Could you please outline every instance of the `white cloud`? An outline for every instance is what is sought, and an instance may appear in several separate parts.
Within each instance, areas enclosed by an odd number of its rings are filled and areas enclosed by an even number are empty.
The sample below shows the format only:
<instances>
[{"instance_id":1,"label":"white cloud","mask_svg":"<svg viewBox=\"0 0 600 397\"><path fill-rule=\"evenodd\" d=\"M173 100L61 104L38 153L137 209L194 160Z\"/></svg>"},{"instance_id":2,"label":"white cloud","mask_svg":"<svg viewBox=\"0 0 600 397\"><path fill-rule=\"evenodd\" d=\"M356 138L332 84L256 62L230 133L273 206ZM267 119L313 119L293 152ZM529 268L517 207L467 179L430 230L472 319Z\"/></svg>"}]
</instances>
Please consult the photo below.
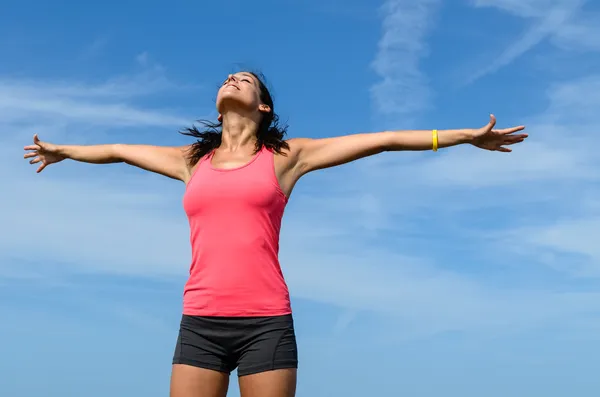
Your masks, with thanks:
<instances>
[{"instance_id":1,"label":"white cloud","mask_svg":"<svg viewBox=\"0 0 600 397\"><path fill-rule=\"evenodd\" d=\"M591 134L591 130L579 129L586 124L597 123L597 110L600 105L600 74L592 74L576 80L559 83L553 85L548 92L548 96L550 101L550 106L547 112L543 115L545 119L551 122L558 122L562 125L569 124L577 129L573 130L569 138L577 138L584 134Z\"/></svg>"},{"instance_id":2,"label":"white cloud","mask_svg":"<svg viewBox=\"0 0 600 397\"><path fill-rule=\"evenodd\" d=\"M173 210L173 204L178 202L176 194L180 190L175 182L151 179L140 177L129 177L116 169L102 173L88 169L76 179L57 178L51 174L57 171L50 168L36 176L30 168L28 176L22 172L1 172L3 179L10 182L10 188L1 200L4 205L12 210L0 213L0 224L4 225L0 231L0 250L5 258L13 256L32 259L43 263L49 257L52 262L67 266L78 272L98 271L116 274L130 274L154 276L173 276L179 274L188 261L188 252L185 217ZM66 163L53 167L69 167ZM14 164L14 160L3 166ZM171 190L174 194L163 194Z\"/></svg>"},{"instance_id":3,"label":"white cloud","mask_svg":"<svg viewBox=\"0 0 600 397\"><path fill-rule=\"evenodd\" d=\"M82 50L78 58L81 61L93 61L106 51L109 45L110 41L110 37L107 35L103 35L98 37L90 44Z\"/></svg>"},{"instance_id":4,"label":"white cloud","mask_svg":"<svg viewBox=\"0 0 600 397\"><path fill-rule=\"evenodd\" d=\"M424 260L403 256L392 250L378 249L369 249L369 244L362 244L351 238L344 246L337 245L340 241L313 242L309 235L295 230L286 237L282 257L291 289L296 297L328 303L348 309L336 323L336 332L355 319L356 311L377 312L403 320L403 329L398 331L398 336L409 334L420 335L451 331L472 332L484 331L493 334L519 332L530 328L555 325L571 317L590 314L600 309L599 294L574 292L559 292L547 289L500 288L454 271L443 270ZM301 240L308 248L303 250L291 248Z\"/></svg>"},{"instance_id":5,"label":"white cloud","mask_svg":"<svg viewBox=\"0 0 600 397\"><path fill-rule=\"evenodd\" d=\"M124 82L122 78L97 85L82 84L78 83L72 84L65 82L57 83L11 80L0 80L0 113L3 123L29 123L42 120L46 123L50 118L55 123L69 123L82 122L89 125L122 126L181 126L190 123L190 118L160 110L142 109L130 105L125 101L131 98L174 88L163 78L153 79L146 76L139 76L134 80Z\"/></svg>"},{"instance_id":6,"label":"white cloud","mask_svg":"<svg viewBox=\"0 0 600 397\"><path fill-rule=\"evenodd\" d=\"M600 231L600 212L596 211L595 213L588 213L586 217L563 217L537 226L525 227L509 231L503 235L504 241L513 241L512 250L519 254L531 258L536 258L544 264L555 270L577 278L600 277L600 246L598 242L598 231Z\"/></svg>"},{"instance_id":7,"label":"white cloud","mask_svg":"<svg viewBox=\"0 0 600 397\"><path fill-rule=\"evenodd\" d=\"M509 187L529 182L551 181L556 182L569 179L588 180L595 180L600 179L600 175L591 168L586 167L595 163L594 159L589 156L583 155L575 149L562 149L549 145L537 143L533 140L517 149L518 153L508 155L475 151L463 151L461 156L456 152L438 157L426 163L414 172L421 182L435 186L455 186L460 185L472 188L507 186ZM533 127L531 131L532 135L544 133L543 128Z\"/></svg>"},{"instance_id":8,"label":"white cloud","mask_svg":"<svg viewBox=\"0 0 600 397\"><path fill-rule=\"evenodd\" d=\"M587 0L475 0L471 3L477 7L494 7L529 21L525 32L518 39L490 61L488 56L483 67L473 73L469 73L466 83L471 83L508 65L536 46L544 40L550 39L552 43L559 45L563 49L594 49L598 47L596 43L600 37L600 31L598 27L600 20L582 16L582 9ZM586 18L584 23L579 22L581 18Z\"/></svg>"},{"instance_id":9,"label":"white cloud","mask_svg":"<svg viewBox=\"0 0 600 397\"><path fill-rule=\"evenodd\" d=\"M531 290L518 285L496 286L489 280L465 273L455 262L438 264L434 259L450 238L465 250L484 243L485 236L469 235L457 225L459 233L446 237L438 231L447 230L455 219L468 223L475 221L469 211L476 207L502 203L504 210L510 200L519 200L515 189L540 180L560 184L572 173L587 179L592 158L580 154L578 140L554 141L547 136L514 152L514 156L499 157L495 153L454 150L441 158L434 155L389 154L306 178L297 188L286 213L281 244L282 262L293 296L334 304L348 310L335 327L338 333L363 310L384 313L403 319L407 332L415 335L446 331L509 330L557 323L598 309L598 296L570 290L560 293L545 289ZM0 174L7 189L0 199L0 205L11 210L0 212L0 274L12 277L37 277L49 272L95 272L181 280L186 275L190 254L187 223L181 207L182 185L164 178L134 171L124 166L98 166L67 163L51 166L39 175L21 157L22 142L17 145L13 137L1 136ZM0 105L0 114L8 127L37 128L40 102L53 109L47 126L57 138L86 119L81 114L92 115L97 126L119 127L125 119L135 125L165 126L181 117L166 111L156 112L135 102L135 84L128 88L101 89L92 85L88 96L79 84L8 82L22 105ZM558 86L550 91L552 120L562 121L548 136L560 136L571 127L565 120L572 108L582 111L581 98L595 98L587 91L595 88L596 78ZM563 247L581 251L577 233L588 233L588 228L573 227ZM488 188L506 188L512 196L481 200ZM554 244L561 234L546 232L534 244ZM410 246L403 238L423 244L426 239L430 252ZM595 206L593 196L588 196L588 207ZM24 262L35 262L20 272ZM544 114L534 120L547 120ZM445 196L441 201L433 192ZM105 111L117 107L119 112Z\"/></svg>"},{"instance_id":10,"label":"white cloud","mask_svg":"<svg viewBox=\"0 0 600 397\"><path fill-rule=\"evenodd\" d=\"M494 7L518 16L525 17L541 17L547 14L547 11L559 5L566 3L566 0L472 0L471 4L476 7ZM577 3L580 1L576 0L572 3Z\"/></svg>"},{"instance_id":11,"label":"white cloud","mask_svg":"<svg viewBox=\"0 0 600 397\"><path fill-rule=\"evenodd\" d=\"M377 184L382 182L377 176L380 167L384 167L399 180L411 179L411 183L435 187L460 186L473 188L490 187L511 187L522 188L531 182L553 182L555 187L557 183L579 181L583 183L600 179L600 158L591 142L595 139L595 133L600 126L596 116L597 110L600 105L600 75L591 75L583 78L552 85L547 92L548 108L540 114L529 117L523 121L530 136L526 142L515 147L511 154L492 153L471 147L453 148L407 161L403 159L382 164L365 162L361 167L371 178L375 178ZM394 155L387 155L391 160Z\"/></svg>"},{"instance_id":12,"label":"white cloud","mask_svg":"<svg viewBox=\"0 0 600 397\"><path fill-rule=\"evenodd\" d=\"M457 266L444 271L434 263L411 256L398 256L397 251L371 248L384 238L388 247L408 239L396 247L405 252L411 252L410 240L423 244L424 239L435 245L435 253L446 245L460 246L467 262L477 260L469 253L476 253L483 268L507 261L504 272L538 273L543 277L557 270L580 278L600 275L600 254L595 243L596 230L600 230L598 188L600 161L591 142L600 126L595 116L600 102L600 74L583 78L552 85L547 93L548 109L525 120L531 138L509 155L486 152L473 148L454 148L434 154L389 153L348 166L345 172L336 170L323 178L331 192L326 198L310 202L314 218L305 219L307 232L293 238L308 245L308 254L294 251L285 257L299 267L289 266L296 293L308 299L318 299L357 310L388 310L405 319L420 332L474 329L503 330L565 322L567 318L586 316L600 308L595 301L599 295L580 292L573 280L564 279L547 289L531 289L514 286L499 288L480 279L462 274ZM337 240L346 242L338 248L333 237L320 249L312 245L310 224L331 227L336 222L345 225ZM372 207L365 211L357 198L370 194L378 212L387 219L379 224L375 239L366 233L364 221ZM351 173L353 183L342 186L334 182ZM447 267L456 261L450 258ZM294 230L303 229L296 224Z\"/></svg>"},{"instance_id":13,"label":"white cloud","mask_svg":"<svg viewBox=\"0 0 600 397\"><path fill-rule=\"evenodd\" d=\"M430 104L432 94L425 75L420 70L420 61L428 55L426 39L434 20L439 0L387 0L381 10L383 17L382 36L379 42L377 55L372 64L373 68L381 80L371 88L374 105L377 111L387 116L412 116L417 112L425 110Z\"/></svg>"},{"instance_id":14,"label":"white cloud","mask_svg":"<svg viewBox=\"0 0 600 397\"><path fill-rule=\"evenodd\" d=\"M484 196L489 203L504 203L507 210L509 203L516 213L523 213L523 217L511 217L509 226L505 229L487 228L494 231L490 238L495 241L497 252L509 251L517 254L517 258L533 265L542 264L553 270L577 277L600 277L600 252L596 243L597 233L600 228L599 182L600 178L600 159L593 144L600 124L596 116L600 101L600 75L591 75L583 78L552 85L548 92L549 105L547 110L525 122L529 125L530 140L508 156L487 155L483 152L466 152L453 151L442 157L426 162L411 171L423 183L443 187L461 186L465 189L475 189L468 204L478 207L474 202ZM481 194L482 188L490 188L496 195L488 198Z\"/></svg>"},{"instance_id":15,"label":"white cloud","mask_svg":"<svg viewBox=\"0 0 600 397\"><path fill-rule=\"evenodd\" d=\"M40 175L22 158L24 145L29 144L33 133L39 133L42 138L61 143L73 141L68 132L77 130L77 141L97 141L99 133L124 126L144 127L143 135L155 128L172 127L174 137L178 127L189 124L192 119L170 111L138 106L137 98L148 94L182 92L181 87L170 82L163 74L144 71L128 78L121 76L99 84L63 81L45 81L0 79L0 126L5 133L0 136L1 148L0 171L4 187L1 203L12 210L0 212L0 232L4 274L27 274L19 270L6 268L8 262L15 264L15 258L27 259L34 255L36 260L43 262L47 256L55 262L74 265L80 271L99 270L120 273L165 273L164 263L184 263L186 256L185 220L175 216L165 191L177 189L173 181L129 170L78 164L69 161L49 167ZM129 242L127 236L138 236ZM139 260L138 252L146 253ZM72 169L80 169L73 176ZM168 274L177 274L173 268Z\"/></svg>"},{"instance_id":16,"label":"white cloud","mask_svg":"<svg viewBox=\"0 0 600 397\"><path fill-rule=\"evenodd\" d=\"M563 50L570 51L583 51L581 52L591 51L600 52L600 14L596 13L583 13L579 18L571 23L565 25L555 33L551 40L553 44Z\"/></svg>"},{"instance_id":17,"label":"white cloud","mask_svg":"<svg viewBox=\"0 0 600 397\"><path fill-rule=\"evenodd\" d=\"M514 228L500 232L498 239L500 244L510 241L510 249L528 260L546 265L555 270L576 277L600 277L600 253L596 235L600 227L600 207L598 182L600 178L600 158L595 152L594 142L600 125L596 115L600 102L600 75L591 75L580 79L553 85L548 92L549 108L536 119L540 124L540 153L530 158L539 165L539 158L546 158L553 153L561 153L560 157L540 169L538 180L546 180L546 185L535 185L537 196L551 195L553 204L543 216L516 222Z\"/></svg>"}]
</instances>

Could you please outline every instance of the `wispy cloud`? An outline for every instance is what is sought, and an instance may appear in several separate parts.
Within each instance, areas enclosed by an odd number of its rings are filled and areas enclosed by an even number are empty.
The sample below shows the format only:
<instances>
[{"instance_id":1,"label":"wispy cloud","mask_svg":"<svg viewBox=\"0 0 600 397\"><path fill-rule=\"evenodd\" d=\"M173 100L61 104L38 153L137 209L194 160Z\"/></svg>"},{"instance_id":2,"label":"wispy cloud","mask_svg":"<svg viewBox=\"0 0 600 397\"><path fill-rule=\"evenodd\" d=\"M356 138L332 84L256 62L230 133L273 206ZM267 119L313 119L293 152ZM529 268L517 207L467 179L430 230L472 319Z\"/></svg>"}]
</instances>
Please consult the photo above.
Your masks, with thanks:
<instances>
[{"instance_id":1,"label":"wispy cloud","mask_svg":"<svg viewBox=\"0 0 600 397\"><path fill-rule=\"evenodd\" d=\"M563 201L571 193L561 187L578 180L591 180L590 167L598 167L582 134L571 134L558 145L556 139L573 130L591 133L599 127L590 115L598 107L593 91L600 79L591 75L584 81L564 83L549 90L549 110L533 118L532 141L509 156L456 149L424 158L392 153L305 178L297 188L287 210L282 232L281 259L293 296L334 305L345 309L333 332L340 332L364 312L384 313L403 320L405 335L422 335L452 330L469 331L506 332L561 323L572 318L585 318L600 308L598 296L574 287L557 292L553 285L534 289L520 284L500 285L480 274L464 270L475 266L497 266L493 258L505 236L515 231L536 229L537 239L520 239L529 253L535 247L551 245L594 257L596 252L586 252L578 241L588 241L592 225L580 223L584 215L573 213ZM135 172L124 166L105 167L68 164L56 165L37 176L21 156L21 144L3 134L0 161L0 174L7 189L0 199L1 206L12 210L0 212L0 274L12 277L38 277L46 273L96 273L182 280L186 274L190 256L187 224L180 203L183 186L165 178ZM158 127L179 121L180 116L167 111L156 111L135 100L135 88L96 89L88 96L83 84L12 82L5 84L33 103L54 97L51 127L56 137L82 122L81 109L70 113L70 107L85 102L98 126L120 127L124 118L139 126L150 120ZM478 223L484 215L505 218L497 209L517 212L520 205L534 208L550 192L558 197L545 204L555 213L573 217L565 235L554 231L558 221L543 223L546 216L503 219L504 223ZM9 107L5 101L0 113L9 125L30 128L39 123L39 107L27 105ZM115 113L104 111L114 106L125 106L137 116L115 117ZM19 272L24 261L34 261L36 272ZM538 189L523 201L522 193L529 184ZM537 266L528 255L523 255L524 266ZM540 120L556 124L548 133ZM462 255L460 260L447 260L455 251ZM577 121L569 117L573 108L579 111ZM491 247L494 254L482 252L481 247ZM595 202L588 197L587 205L592 209ZM580 131L580 120L586 120L585 128Z\"/></svg>"},{"instance_id":2,"label":"wispy cloud","mask_svg":"<svg viewBox=\"0 0 600 397\"><path fill-rule=\"evenodd\" d=\"M86 271L86 265L80 266L92 258L90 266L95 269L103 263L118 273L129 273L135 258L127 256L126 235L139 235L138 251L154 250L155 261L140 264L151 273L156 264L170 262L171 258L166 246L179 247L183 257L187 251L185 243L185 226L164 212L166 200L164 193L147 181L157 179L173 188L173 182L148 175L139 176L134 181L124 174L117 178L104 179L111 174L111 168L97 167L89 174L64 172L71 168L61 164L50 168L41 175L35 175L27 162L22 159L22 147L29 142L34 131L44 138L59 143L79 141L98 143L98 135L105 131L126 126L132 128L144 127L142 135L158 128L172 127L174 137L177 129L194 119L172 110L158 109L139 105L143 95L181 93L181 88L159 73L143 70L138 74L130 77L120 76L98 84L74 81L41 81L0 78L0 127L3 132L0 136L1 170L4 187L1 202L12 211L0 212L0 228L3 274L19 274L18 268L6 268L16 260L29 258L24 252L35 253L36 257L51 256L56 262L77 265L79 271ZM148 222L155 216L160 216L156 220L166 232L167 238L157 238ZM135 223L126 220L145 211L149 206L158 211L143 215ZM31 235L37 236L33 248ZM83 164L68 164L75 168ZM100 247L107 246L115 248L108 250Z\"/></svg>"},{"instance_id":3,"label":"wispy cloud","mask_svg":"<svg viewBox=\"0 0 600 397\"><path fill-rule=\"evenodd\" d=\"M578 19L586 0L526 0L522 1L510 0L475 0L471 3L477 7L494 7L530 21L526 30L517 40L497 55L493 55L492 61L486 59L485 66L474 72L470 73L465 83L469 84L510 64L514 61L546 39L553 39L553 43L560 43L562 48L566 49L578 42L581 37L589 38L587 42L594 43L590 36L599 36L600 29L594 26L594 22L589 22L585 25L580 25ZM594 48L594 44L591 44L587 48Z\"/></svg>"},{"instance_id":4,"label":"wispy cloud","mask_svg":"<svg viewBox=\"0 0 600 397\"><path fill-rule=\"evenodd\" d=\"M92 125L100 125L127 126L131 125L150 126L180 126L190 122L190 118L160 109L142 109L127 102L133 98L171 90L177 88L165 79L160 77L156 78L143 74L130 79L122 77L100 84L93 84L66 82L43 82L27 80L0 79L0 111L3 123L12 122L28 122L52 119L71 123L77 121Z\"/></svg>"},{"instance_id":5,"label":"wispy cloud","mask_svg":"<svg viewBox=\"0 0 600 397\"><path fill-rule=\"evenodd\" d=\"M12 283L22 280L49 288L59 286L64 287L69 274L98 273L174 279L186 272L189 248L186 243L186 223L172 206L184 188L173 181L147 174L131 176L132 171L107 167L87 168L84 164L66 163L50 167L42 174L36 175L29 164L22 159L22 147L29 142L34 131L50 141L61 143L99 142L100 134L124 127L138 134L138 141L144 140L143 136L157 130L172 129L174 138L178 128L194 119L185 115L190 109L161 109L142 104L154 95L182 95L192 93L197 87L173 83L146 54L137 58L141 70L137 74L116 76L100 83L65 80L41 80L0 78L0 173L3 183L0 204L9 210L0 212L0 280ZM86 307L107 312L141 326L164 327L162 321L151 314L121 305L105 305L91 296ZM140 259L135 258L135 253L141 253Z\"/></svg>"},{"instance_id":6,"label":"wispy cloud","mask_svg":"<svg viewBox=\"0 0 600 397\"><path fill-rule=\"evenodd\" d=\"M427 78L420 69L420 61L429 54L426 40L434 21L439 0L388 0L382 5L381 12L383 19L382 36L379 42L377 54L371 65L381 80L370 89L376 111L386 116L403 116L412 117L418 112L425 110L430 104L432 92L428 84Z\"/></svg>"},{"instance_id":7,"label":"wispy cloud","mask_svg":"<svg viewBox=\"0 0 600 397\"><path fill-rule=\"evenodd\" d=\"M548 92L549 108L536 119L543 120L548 124L539 123L540 145L541 152L534 156L529 152L530 163L537 164L550 152L560 153L561 158L544 166L534 184L528 184L538 197L551 197L543 206L546 211L539 215L516 221L512 228L498 232L498 245L510 247L510 251L527 260L545 265L568 276L600 278L600 252L596 243L597 233L600 228L600 184L600 160L590 142L595 140L595 133L600 127L596 114L600 103L600 75L592 75L583 78L554 85Z\"/></svg>"},{"instance_id":8,"label":"wispy cloud","mask_svg":"<svg viewBox=\"0 0 600 397\"><path fill-rule=\"evenodd\" d=\"M578 278L600 278L600 247L597 242L600 228L600 210L593 213L587 213L585 217L562 217L537 226L525 227L512 230L504 234L504 241L517 241L511 245L514 252L528 258L535 258L545 265L559 272Z\"/></svg>"},{"instance_id":9,"label":"wispy cloud","mask_svg":"<svg viewBox=\"0 0 600 397\"><path fill-rule=\"evenodd\" d=\"M104 53L109 45L111 40L109 35L102 35L98 37L90 44L82 50L78 58L81 61L92 61Z\"/></svg>"},{"instance_id":10,"label":"wispy cloud","mask_svg":"<svg viewBox=\"0 0 600 397\"><path fill-rule=\"evenodd\" d=\"M600 309L599 295L576 291L555 291L550 288L499 287L475 277L460 273L458 269L444 270L432 261L398 254L394 249L373 248L372 241L361 241L358 237L346 236L342 239L330 239L320 242L310 236L308 223L315 220L310 217L304 230L296 224L293 230L285 235L282 258L292 291L296 297L323 302L346 308L336 325L337 332L356 316L356 311L381 313L402 320L403 326L398 336L412 336L452 331L469 332L483 331L495 335L511 332L520 332L533 327L557 325L566 319L582 315L589 315ZM302 240L305 250L293 248ZM480 267L492 266L481 262ZM435 244L441 250L443 245Z\"/></svg>"},{"instance_id":11,"label":"wispy cloud","mask_svg":"<svg viewBox=\"0 0 600 397\"><path fill-rule=\"evenodd\" d=\"M595 116L600 100L597 94L600 75L551 85L547 93L548 109L525 120L531 139L508 156L467 147L455 148L427 157L391 153L363 161L333 172L322 182L328 187L327 198L307 202L310 206L302 220L293 218L293 241L287 237L284 247L293 247L299 240L309 247L302 252L283 250L291 282L297 294L308 299L317 299L356 310L389 312L404 319L404 324L417 333L483 329L487 332L503 332L541 326L556 326L568 318L591 318L600 307L595 301L599 295L588 293L572 280L561 278L565 274L590 277L599 274L600 254L594 244L594 230L600 230L598 196L600 160L589 143L600 126ZM368 191L384 221L369 225L376 228L374 234L369 234L364 220L370 217L359 202ZM472 266L477 266L477 274L500 270L516 282L499 287L491 280L465 272ZM560 282L547 284L532 280L537 287L529 287L523 278L525 274L541 279L555 276L558 269ZM311 235L315 223L329 230L340 224L337 234L330 231L325 245L321 236ZM358 183L347 186L335 182L349 178ZM458 248L462 259L451 258L453 250ZM425 249L434 241L438 241L433 249ZM382 239L388 248L380 248ZM316 281L310 272L320 275Z\"/></svg>"},{"instance_id":12,"label":"wispy cloud","mask_svg":"<svg viewBox=\"0 0 600 397\"><path fill-rule=\"evenodd\" d=\"M561 29L557 31L551 39L552 43L563 50L570 51L600 51L600 14L596 12L584 12L577 19L568 24L564 25Z\"/></svg>"},{"instance_id":13,"label":"wispy cloud","mask_svg":"<svg viewBox=\"0 0 600 397\"><path fill-rule=\"evenodd\" d=\"M141 110L124 104L93 104L84 100L78 101L59 96L48 98L31 97L21 94L6 96L0 94L0 110L11 114L7 117L15 121L21 120L30 112L35 112L38 119L44 119L48 117L66 118L90 124L116 125L120 126L141 125L180 126L184 125L191 120L184 117L157 112Z\"/></svg>"}]
</instances>

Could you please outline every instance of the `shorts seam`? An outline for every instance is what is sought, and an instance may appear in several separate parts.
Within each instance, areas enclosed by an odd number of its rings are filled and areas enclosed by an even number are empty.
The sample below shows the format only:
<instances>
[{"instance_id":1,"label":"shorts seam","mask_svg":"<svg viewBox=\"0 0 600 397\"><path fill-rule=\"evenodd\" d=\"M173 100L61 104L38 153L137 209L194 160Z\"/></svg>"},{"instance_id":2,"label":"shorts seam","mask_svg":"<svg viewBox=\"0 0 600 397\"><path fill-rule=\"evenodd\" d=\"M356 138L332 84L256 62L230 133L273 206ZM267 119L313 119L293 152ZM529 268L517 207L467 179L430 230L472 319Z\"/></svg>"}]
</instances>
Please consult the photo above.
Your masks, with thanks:
<instances>
[{"instance_id":1,"label":"shorts seam","mask_svg":"<svg viewBox=\"0 0 600 397\"><path fill-rule=\"evenodd\" d=\"M241 371L238 367L238 376L243 376L250 375L258 373L281 369L288 369L292 368L297 369L298 367L298 360L278 360L274 362L266 362L245 367Z\"/></svg>"},{"instance_id":2,"label":"shorts seam","mask_svg":"<svg viewBox=\"0 0 600 397\"><path fill-rule=\"evenodd\" d=\"M289 331L289 328L282 332L281 334L277 340L277 342L275 346L275 348L272 355L271 363L274 367L276 361L276 357L278 350L280 344L282 340L286 335Z\"/></svg>"},{"instance_id":3,"label":"shorts seam","mask_svg":"<svg viewBox=\"0 0 600 397\"><path fill-rule=\"evenodd\" d=\"M217 364L213 364L196 360L184 358L180 358L173 360L172 365L179 364L188 365L200 368L212 370L220 372L231 373L231 371L225 366Z\"/></svg>"}]
</instances>

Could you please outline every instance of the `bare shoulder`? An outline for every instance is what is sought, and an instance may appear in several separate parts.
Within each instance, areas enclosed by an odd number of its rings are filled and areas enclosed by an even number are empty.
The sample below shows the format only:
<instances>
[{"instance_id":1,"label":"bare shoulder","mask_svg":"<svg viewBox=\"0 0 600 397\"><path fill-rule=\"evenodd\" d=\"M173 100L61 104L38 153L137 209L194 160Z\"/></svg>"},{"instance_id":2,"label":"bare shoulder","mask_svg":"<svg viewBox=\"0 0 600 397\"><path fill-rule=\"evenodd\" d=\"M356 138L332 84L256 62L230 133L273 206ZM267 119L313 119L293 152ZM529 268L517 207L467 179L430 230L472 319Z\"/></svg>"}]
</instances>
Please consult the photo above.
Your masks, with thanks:
<instances>
[{"instance_id":1,"label":"bare shoulder","mask_svg":"<svg viewBox=\"0 0 600 397\"><path fill-rule=\"evenodd\" d=\"M288 160L289 164L288 169L293 170L293 173L300 177L310 170L306 163L308 157L309 159L312 153L326 142L327 142L327 138L313 138L301 137L299 138L293 138L288 140L287 142L289 146L289 158Z\"/></svg>"},{"instance_id":2,"label":"bare shoulder","mask_svg":"<svg viewBox=\"0 0 600 397\"><path fill-rule=\"evenodd\" d=\"M281 150L281 154L276 154L276 161L281 169L288 170L293 169L297 163L300 155L304 147L306 147L312 139L308 138L291 138L286 141L288 147Z\"/></svg>"},{"instance_id":3,"label":"bare shoulder","mask_svg":"<svg viewBox=\"0 0 600 397\"><path fill-rule=\"evenodd\" d=\"M175 161L184 162L188 169L193 167L194 164L191 164L190 161L192 157L193 152L192 151L193 145L189 144L190 145L172 146L158 146L157 148L163 152L167 156Z\"/></svg>"},{"instance_id":4,"label":"bare shoulder","mask_svg":"<svg viewBox=\"0 0 600 397\"><path fill-rule=\"evenodd\" d=\"M187 144L189 145L171 146L162 146L158 147L164 154L165 159L170 159L169 162L172 162L174 167L182 169L182 179L185 183L190 178L191 174L195 168L196 164L193 160L193 144Z\"/></svg>"},{"instance_id":5,"label":"bare shoulder","mask_svg":"<svg viewBox=\"0 0 600 397\"><path fill-rule=\"evenodd\" d=\"M187 173L188 180L193 172L197 167L199 161L194 161L194 150L193 152L194 144L188 144L186 145L178 146L174 146L170 147L173 154L181 158L184 162L186 167Z\"/></svg>"},{"instance_id":6,"label":"bare shoulder","mask_svg":"<svg viewBox=\"0 0 600 397\"><path fill-rule=\"evenodd\" d=\"M171 153L181 156L185 159L189 158L191 156L192 152L193 144L187 144L189 145L177 146L171 146L167 148L173 152Z\"/></svg>"},{"instance_id":7,"label":"bare shoulder","mask_svg":"<svg viewBox=\"0 0 600 397\"><path fill-rule=\"evenodd\" d=\"M299 137L301 138L292 138L286 141L288 144L290 148L290 152L293 153L301 151L301 150L316 140L311 138Z\"/></svg>"},{"instance_id":8,"label":"bare shoulder","mask_svg":"<svg viewBox=\"0 0 600 397\"><path fill-rule=\"evenodd\" d=\"M273 152L274 154L274 158L276 173L280 176L287 173L293 169L298 157L299 148L301 146L300 142L303 138L291 138L284 141L285 144L278 150Z\"/></svg>"},{"instance_id":9,"label":"bare shoulder","mask_svg":"<svg viewBox=\"0 0 600 397\"><path fill-rule=\"evenodd\" d=\"M284 151L286 157L289 157L288 161L297 162L303 152L317 141L317 139L301 137L297 138L293 138L286 140L287 145L288 143L289 148L285 153Z\"/></svg>"}]
</instances>

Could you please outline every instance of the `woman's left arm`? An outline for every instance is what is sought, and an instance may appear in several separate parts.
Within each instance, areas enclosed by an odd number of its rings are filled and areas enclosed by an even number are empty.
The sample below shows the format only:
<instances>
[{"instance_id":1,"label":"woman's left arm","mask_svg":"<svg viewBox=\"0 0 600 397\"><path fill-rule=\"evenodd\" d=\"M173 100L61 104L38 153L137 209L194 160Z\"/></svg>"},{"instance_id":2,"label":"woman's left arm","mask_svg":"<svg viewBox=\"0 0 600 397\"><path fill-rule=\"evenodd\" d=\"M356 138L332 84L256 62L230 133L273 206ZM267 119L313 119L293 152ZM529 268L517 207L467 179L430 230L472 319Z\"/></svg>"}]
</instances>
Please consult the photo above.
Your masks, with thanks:
<instances>
[{"instance_id":1,"label":"woman's left arm","mask_svg":"<svg viewBox=\"0 0 600 397\"><path fill-rule=\"evenodd\" d=\"M468 143L480 148L493 151L508 152L512 151L504 146L522 142L528 134L515 134L515 132L521 131L526 127L520 126L504 129L494 129L496 118L491 114L490 121L486 126L476 129L436 130L389 131L374 133L355 134L331 138L315 139L294 139L293 143L296 163L294 167L300 175L316 170L341 165L362 158L387 151L412 151L433 150Z\"/></svg>"}]
</instances>

